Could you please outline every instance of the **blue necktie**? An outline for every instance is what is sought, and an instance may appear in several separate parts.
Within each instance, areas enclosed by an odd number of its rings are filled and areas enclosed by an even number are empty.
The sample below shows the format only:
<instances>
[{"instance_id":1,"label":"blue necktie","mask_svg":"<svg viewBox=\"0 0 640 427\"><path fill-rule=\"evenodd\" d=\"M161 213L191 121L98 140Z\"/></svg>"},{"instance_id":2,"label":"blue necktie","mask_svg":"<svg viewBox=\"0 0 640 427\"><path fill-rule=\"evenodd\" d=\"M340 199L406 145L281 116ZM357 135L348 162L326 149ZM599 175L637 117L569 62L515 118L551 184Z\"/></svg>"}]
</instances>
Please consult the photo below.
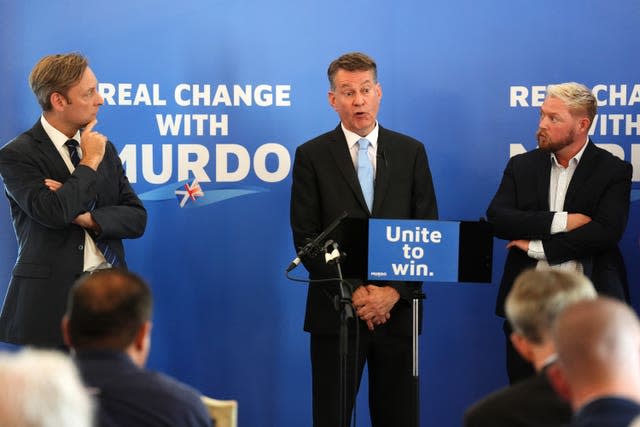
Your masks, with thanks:
<instances>
[{"instance_id":1,"label":"blue necktie","mask_svg":"<svg viewBox=\"0 0 640 427\"><path fill-rule=\"evenodd\" d=\"M96 245L102 253L108 263L115 267L120 264L118 256L110 247L106 240L94 238ZM76 168L80 161L79 153L77 149L79 144L76 140L70 139L65 144L68 148L72 164L73 164ZM97 200L94 198L89 204L87 211L92 211L95 207Z\"/></svg>"},{"instance_id":2,"label":"blue necktie","mask_svg":"<svg viewBox=\"0 0 640 427\"><path fill-rule=\"evenodd\" d=\"M370 212L372 211L372 207L374 194L373 187L374 177L373 170L373 166L368 155L368 148L370 143L366 138L361 138L357 143L359 147L357 165L358 163L358 177L366 203Z\"/></svg>"}]
</instances>

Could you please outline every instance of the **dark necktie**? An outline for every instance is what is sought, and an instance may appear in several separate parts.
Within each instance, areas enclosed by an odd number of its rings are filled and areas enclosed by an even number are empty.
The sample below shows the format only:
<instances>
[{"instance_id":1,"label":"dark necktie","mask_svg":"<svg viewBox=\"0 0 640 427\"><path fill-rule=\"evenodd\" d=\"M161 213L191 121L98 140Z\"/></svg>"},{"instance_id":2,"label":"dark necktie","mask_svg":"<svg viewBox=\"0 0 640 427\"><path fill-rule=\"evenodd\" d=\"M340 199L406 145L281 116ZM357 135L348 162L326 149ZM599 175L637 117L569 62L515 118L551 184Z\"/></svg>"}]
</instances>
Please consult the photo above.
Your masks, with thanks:
<instances>
[{"instance_id":1,"label":"dark necktie","mask_svg":"<svg viewBox=\"0 0 640 427\"><path fill-rule=\"evenodd\" d=\"M73 139L71 139L66 142L65 141L65 146L68 148L72 164L75 167L79 164L80 160L79 154L77 149L78 145L79 145L77 141Z\"/></svg>"},{"instance_id":2,"label":"dark necktie","mask_svg":"<svg viewBox=\"0 0 640 427\"><path fill-rule=\"evenodd\" d=\"M115 267L120 264L118 256L110 247L107 241L103 239L94 238L97 246L102 253L108 263ZM80 161L78 150L78 141L71 139L64 143L68 148L72 164L76 167ZM89 204L87 211L92 211L95 207L97 199L95 197Z\"/></svg>"}]
</instances>

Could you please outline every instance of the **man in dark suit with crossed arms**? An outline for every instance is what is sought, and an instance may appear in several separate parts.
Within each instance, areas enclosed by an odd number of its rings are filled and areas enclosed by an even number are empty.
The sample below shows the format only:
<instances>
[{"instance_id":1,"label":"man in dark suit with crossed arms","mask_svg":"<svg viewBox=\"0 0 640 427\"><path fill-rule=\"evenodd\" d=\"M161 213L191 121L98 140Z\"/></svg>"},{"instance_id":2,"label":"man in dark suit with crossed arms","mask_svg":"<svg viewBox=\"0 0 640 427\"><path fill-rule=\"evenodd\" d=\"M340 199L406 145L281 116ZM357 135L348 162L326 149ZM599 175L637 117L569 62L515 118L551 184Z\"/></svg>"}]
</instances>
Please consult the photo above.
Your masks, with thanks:
<instances>
[{"instance_id":1,"label":"man in dark suit with crossed arms","mask_svg":"<svg viewBox=\"0 0 640 427\"><path fill-rule=\"evenodd\" d=\"M83 56L73 53L47 56L39 61L31 72L29 83L43 110L43 114L33 127L0 149L0 170L11 211L19 252L0 317L0 340L16 344L55 347L64 345L59 325L63 316L68 292L75 279L84 272L114 265L126 269L122 239L142 236L146 225L146 211L129 184L116 150L106 137L94 130L97 112L104 101L97 90L97 79Z\"/></svg>"},{"instance_id":2,"label":"man in dark suit with crossed arms","mask_svg":"<svg viewBox=\"0 0 640 427\"><path fill-rule=\"evenodd\" d=\"M298 147L295 157L291 198L291 224L296 248L302 248L309 238L314 238L345 211L353 218L437 219L437 205L425 149L422 143L410 137L382 128L376 120L382 93L377 77L375 61L361 53L350 53L342 56L331 63L328 70L330 84L329 103L339 115L341 122L334 130L319 136ZM357 377L358 384L365 362L368 366L370 411L373 426L409 426L411 418L411 297L415 284L383 282L369 284L363 276L355 279L352 301L359 319L356 326L360 328ZM344 420L339 420L339 374L338 335L340 314L334 306L334 298L338 293L338 284L310 283L307 298L305 330L311 333L311 350L314 426L334 427L344 425ZM311 279L336 278L335 267L326 265L320 257L303 260ZM355 395L354 383L354 334L351 326L348 369L348 412L351 412Z\"/></svg>"},{"instance_id":3,"label":"man in dark suit with crossed arms","mask_svg":"<svg viewBox=\"0 0 640 427\"><path fill-rule=\"evenodd\" d=\"M626 273L623 260L617 245L625 229L629 212L632 166L597 146L587 136L597 110L597 100L588 88L578 83L564 83L548 86L546 98L541 108L539 127L537 133L538 149L513 157L506 167L501 184L487 211L487 215L497 237L508 240L509 250L497 299L496 313L504 318L504 302L516 276L526 268L544 266L582 272L590 279L599 293L625 300L628 294ZM533 374L533 369L520 358L510 345L509 338L511 331L506 321L505 330L507 341L507 370L512 383Z\"/></svg>"}]
</instances>

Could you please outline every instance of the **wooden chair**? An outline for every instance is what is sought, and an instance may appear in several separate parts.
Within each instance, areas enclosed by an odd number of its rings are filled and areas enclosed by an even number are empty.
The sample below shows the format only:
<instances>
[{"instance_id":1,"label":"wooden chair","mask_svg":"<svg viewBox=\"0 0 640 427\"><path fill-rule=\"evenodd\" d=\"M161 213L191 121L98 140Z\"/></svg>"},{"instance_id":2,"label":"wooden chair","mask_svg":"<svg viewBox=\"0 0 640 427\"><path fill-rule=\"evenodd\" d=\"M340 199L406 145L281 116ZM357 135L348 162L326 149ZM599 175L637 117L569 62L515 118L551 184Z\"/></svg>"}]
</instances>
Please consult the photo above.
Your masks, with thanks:
<instances>
[{"instance_id":1,"label":"wooden chair","mask_svg":"<svg viewBox=\"0 0 640 427\"><path fill-rule=\"evenodd\" d=\"M202 401L209 412L210 416L215 422L215 427L237 427L237 422L238 402L235 400L221 400L215 399L205 396L201 396Z\"/></svg>"}]
</instances>

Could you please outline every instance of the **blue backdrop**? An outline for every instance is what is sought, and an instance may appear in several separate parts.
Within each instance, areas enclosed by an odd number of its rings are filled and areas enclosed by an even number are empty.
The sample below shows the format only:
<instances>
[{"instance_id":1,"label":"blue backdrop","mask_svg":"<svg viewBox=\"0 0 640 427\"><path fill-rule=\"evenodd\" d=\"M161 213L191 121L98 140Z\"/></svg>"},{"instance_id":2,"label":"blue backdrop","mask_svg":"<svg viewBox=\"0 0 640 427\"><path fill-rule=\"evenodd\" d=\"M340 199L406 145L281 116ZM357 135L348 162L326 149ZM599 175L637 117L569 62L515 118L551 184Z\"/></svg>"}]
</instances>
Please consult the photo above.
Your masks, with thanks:
<instances>
[{"instance_id":1,"label":"blue backdrop","mask_svg":"<svg viewBox=\"0 0 640 427\"><path fill-rule=\"evenodd\" d=\"M308 338L302 329L306 287L286 280L282 272L294 255L288 220L291 163L296 145L337 125L337 116L327 104L326 66L345 51L362 50L377 59L383 96L379 119L384 126L421 139L428 150L442 220L475 220L483 216L511 153L534 148L540 91L546 84L575 80L595 88L602 105L594 139L635 164L634 190L640 179L640 84L638 78L640 3L633 0L545 0L529 2L511 0L427 2L245 0L135 1L0 1L0 98L0 141L4 143L36 122L40 111L26 81L30 69L42 55L79 50L88 57L108 99L100 113L98 128L118 146L134 188L144 199L150 217L144 238L126 243L129 266L149 280L155 295L153 346L149 366L168 373L215 397L239 399L241 427L311 425ZM505 383L501 321L493 315L496 290L505 255L504 242L496 240L493 284L430 283L426 287L424 330L420 343L422 425L459 426L463 409L480 396ZM0 200L0 293L4 294L17 250L5 199ZM630 277L634 304L638 306L638 202L634 202L622 245ZM204 195L181 205L174 191L197 179ZM360 396L359 426L369 426L366 399Z\"/></svg>"}]
</instances>

